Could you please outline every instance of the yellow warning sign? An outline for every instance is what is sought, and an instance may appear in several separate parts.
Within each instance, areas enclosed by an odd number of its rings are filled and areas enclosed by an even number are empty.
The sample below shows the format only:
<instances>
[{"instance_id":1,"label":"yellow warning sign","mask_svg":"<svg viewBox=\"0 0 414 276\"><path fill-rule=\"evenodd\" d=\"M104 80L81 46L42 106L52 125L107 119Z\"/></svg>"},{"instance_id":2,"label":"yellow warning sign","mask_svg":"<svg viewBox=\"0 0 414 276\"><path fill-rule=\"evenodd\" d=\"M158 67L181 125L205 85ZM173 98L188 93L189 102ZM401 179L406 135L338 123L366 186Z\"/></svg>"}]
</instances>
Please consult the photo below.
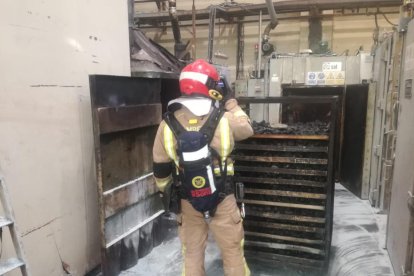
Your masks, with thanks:
<instances>
[{"instance_id":1,"label":"yellow warning sign","mask_svg":"<svg viewBox=\"0 0 414 276\"><path fill-rule=\"evenodd\" d=\"M326 85L335 85L335 76L334 72L330 71L332 72L325 72L326 74Z\"/></svg>"},{"instance_id":2,"label":"yellow warning sign","mask_svg":"<svg viewBox=\"0 0 414 276\"><path fill-rule=\"evenodd\" d=\"M335 80L335 84L338 85L345 85L345 72L343 71L340 71L336 72Z\"/></svg>"},{"instance_id":3,"label":"yellow warning sign","mask_svg":"<svg viewBox=\"0 0 414 276\"><path fill-rule=\"evenodd\" d=\"M324 71L326 77L325 78L325 84L328 85L345 85L345 72L343 71Z\"/></svg>"}]
</instances>

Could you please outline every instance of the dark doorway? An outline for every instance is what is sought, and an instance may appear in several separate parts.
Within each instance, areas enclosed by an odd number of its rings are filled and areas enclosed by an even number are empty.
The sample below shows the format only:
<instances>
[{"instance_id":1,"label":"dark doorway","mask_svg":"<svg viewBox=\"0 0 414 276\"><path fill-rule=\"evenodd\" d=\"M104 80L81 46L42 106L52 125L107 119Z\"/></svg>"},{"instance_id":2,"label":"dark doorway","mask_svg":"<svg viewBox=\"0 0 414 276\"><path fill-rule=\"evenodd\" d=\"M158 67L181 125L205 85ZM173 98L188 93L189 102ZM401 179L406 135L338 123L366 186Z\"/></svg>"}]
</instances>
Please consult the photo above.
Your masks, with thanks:
<instances>
[{"instance_id":1,"label":"dark doorway","mask_svg":"<svg viewBox=\"0 0 414 276\"><path fill-rule=\"evenodd\" d=\"M335 163L335 174L336 180L340 182L356 195L361 198L362 186L362 177L364 158L365 136L367 105L369 85L362 84L360 85L353 85L332 87L302 86L299 87L285 86L282 91L283 96L339 96L339 115L337 121L336 138L337 136L335 150L336 154ZM329 107L323 104L316 105L296 104L289 105L282 112L282 121L287 123L298 122L309 122L318 120L326 123L330 115L327 114Z\"/></svg>"}]
</instances>

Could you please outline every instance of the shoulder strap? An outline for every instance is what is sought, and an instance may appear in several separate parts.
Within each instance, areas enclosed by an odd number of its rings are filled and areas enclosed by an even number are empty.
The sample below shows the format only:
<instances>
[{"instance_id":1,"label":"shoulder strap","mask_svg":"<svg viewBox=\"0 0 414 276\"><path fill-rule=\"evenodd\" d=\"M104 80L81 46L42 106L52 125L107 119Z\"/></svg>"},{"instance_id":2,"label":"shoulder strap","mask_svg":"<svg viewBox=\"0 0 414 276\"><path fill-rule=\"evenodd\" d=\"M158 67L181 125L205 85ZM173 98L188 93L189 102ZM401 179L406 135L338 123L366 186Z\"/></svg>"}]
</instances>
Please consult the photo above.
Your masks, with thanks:
<instances>
[{"instance_id":1,"label":"shoulder strap","mask_svg":"<svg viewBox=\"0 0 414 276\"><path fill-rule=\"evenodd\" d=\"M207 120L202 127L201 126L200 132L207 136L208 140L208 144L209 144L214 136L215 131L221 119L224 114L224 110L221 108L214 108ZM173 112L167 112L164 119L166 123L170 128L176 138L178 138L182 133L187 131L179 122L175 117Z\"/></svg>"},{"instance_id":2,"label":"shoulder strap","mask_svg":"<svg viewBox=\"0 0 414 276\"><path fill-rule=\"evenodd\" d=\"M203 125L199 131L207 137L208 145L214 136L215 131L221 119L224 114L224 109L220 108L214 108L207 120ZM165 115L164 119L167 125L169 126L175 137L177 139L182 133L187 131L179 122L174 115L174 113L169 111Z\"/></svg>"},{"instance_id":3,"label":"shoulder strap","mask_svg":"<svg viewBox=\"0 0 414 276\"><path fill-rule=\"evenodd\" d=\"M187 131L179 122L174 115L174 113L172 112L167 112L165 115L164 121L165 121L168 126L169 126L175 137L177 140L182 133Z\"/></svg>"},{"instance_id":4,"label":"shoulder strap","mask_svg":"<svg viewBox=\"0 0 414 276\"><path fill-rule=\"evenodd\" d=\"M224 114L224 110L221 108L214 108L209 117L202 127L201 126L200 132L207 136L208 143L209 145L211 141L214 136L215 131L221 119Z\"/></svg>"}]
</instances>

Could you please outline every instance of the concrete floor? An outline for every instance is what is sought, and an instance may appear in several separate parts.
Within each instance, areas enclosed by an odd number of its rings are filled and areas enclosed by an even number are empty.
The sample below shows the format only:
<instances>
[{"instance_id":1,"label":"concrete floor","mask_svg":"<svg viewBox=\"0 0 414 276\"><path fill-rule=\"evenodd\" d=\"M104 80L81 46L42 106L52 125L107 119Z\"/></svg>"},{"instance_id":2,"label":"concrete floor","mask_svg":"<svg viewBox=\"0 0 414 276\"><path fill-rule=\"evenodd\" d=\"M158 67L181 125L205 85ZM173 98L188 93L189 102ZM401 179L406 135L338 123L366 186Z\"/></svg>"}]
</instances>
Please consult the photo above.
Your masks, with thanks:
<instances>
[{"instance_id":1,"label":"concrete floor","mask_svg":"<svg viewBox=\"0 0 414 276\"><path fill-rule=\"evenodd\" d=\"M334 222L330 264L327 276L366 276L370 275L389 276L394 275L387 251L383 249L385 244L386 216L378 214L369 204L369 202L360 200L342 186L337 184L335 191ZM181 275L181 269L182 259L179 239L175 237L159 246L144 258L139 260L136 266L121 273L122 276L143 275ZM251 262L249 265L253 275L274 276L319 275L299 268L293 268L278 264L271 265L263 263ZM209 239L206 254L205 267L207 276L223 275L222 264L219 251L213 240Z\"/></svg>"}]
</instances>

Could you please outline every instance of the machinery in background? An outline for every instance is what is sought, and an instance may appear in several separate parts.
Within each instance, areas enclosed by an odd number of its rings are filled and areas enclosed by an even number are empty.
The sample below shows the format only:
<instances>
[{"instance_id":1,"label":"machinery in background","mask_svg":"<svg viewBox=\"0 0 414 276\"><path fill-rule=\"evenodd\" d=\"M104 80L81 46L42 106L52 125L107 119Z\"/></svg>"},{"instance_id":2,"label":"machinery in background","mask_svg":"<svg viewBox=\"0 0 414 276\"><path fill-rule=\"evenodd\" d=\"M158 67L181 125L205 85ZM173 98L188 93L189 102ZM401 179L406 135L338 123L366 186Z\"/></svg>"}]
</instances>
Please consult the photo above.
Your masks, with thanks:
<instances>
[{"instance_id":1,"label":"machinery in background","mask_svg":"<svg viewBox=\"0 0 414 276\"><path fill-rule=\"evenodd\" d=\"M246 97L261 104L250 107L250 114L253 120L259 121L264 120L270 125L276 126L281 123L289 123L289 117L284 115L286 110L298 120L314 120L317 111L311 111L310 105L302 106L297 104L295 108L275 105L268 100L275 96L307 96L338 95L340 103L339 125L341 133L338 137L341 156L339 160L340 180L352 191L364 199L369 199L372 205L388 215L386 245L396 275L412 275L414 264L413 234L414 230L413 169L413 146L412 139L414 113L412 95L413 91L414 27L413 19L414 1L406 0L401 10L401 19L394 32L384 37L383 41L377 44L372 56L366 53L350 57L286 55L274 55L266 61L263 78L236 81L236 95L241 98ZM300 190L287 191L286 187L292 188L292 182L297 176L290 172L280 170L295 167L291 162L297 153L286 153L295 150L298 144L292 140L285 142L275 136L271 140L258 137L239 145L238 162L244 162L235 170L240 178L246 182L247 196L259 198L264 195L268 200L248 199L253 208L246 205L247 252L253 250L255 256L265 258L266 254L273 253L272 258L297 264L301 262L315 264L317 254L308 253L321 253L321 249L309 244L317 242L313 234L296 235L298 228L293 230L289 217L284 216L283 212L299 202L299 198L313 192L305 189L306 179L300 178ZM265 168L267 172L259 177L245 174L264 160L272 165ZM303 205L311 205L317 201L308 197L301 199ZM322 120L327 109L319 108L320 112L317 117ZM268 210L256 211L260 205ZM281 183L280 178L284 179L289 175L288 181ZM258 188L250 184L260 182ZM250 202L262 200L261 204ZM295 214L295 210L290 210L290 215ZM306 254L299 252L307 249ZM263 205L263 201L272 203Z\"/></svg>"},{"instance_id":2,"label":"machinery in background","mask_svg":"<svg viewBox=\"0 0 414 276\"><path fill-rule=\"evenodd\" d=\"M298 54L280 54L274 53L264 61L263 78L251 78L247 80L237 80L235 84L235 91L236 97L264 98L286 96L339 96L339 115L337 119L337 132L335 171L336 180L341 182L355 194L363 199L368 199L370 186L369 180L370 174L371 143L373 128L373 121L375 94L375 90L371 81L372 77L373 57L370 53L362 52L356 56L345 56ZM249 115L254 122L266 121L275 127L284 121L283 112L279 105L271 104L256 104L249 109ZM298 116L282 123L291 123L297 121L308 122L317 120L326 121L329 111L325 105L319 105L312 107L301 104L296 104L288 108L295 109Z\"/></svg>"},{"instance_id":3,"label":"machinery in background","mask_svg":"<svg viewBox=\"0 0 414 276\"><path fill-rule=\"evenodd\" d=\"M364 52L356 56L317 56L297 54L284 55L275 53L264 63L264 73L262 78L251 78L247 80L236 80L236 95L239 97L276 97L283 96L285 88L304 87L339 87L344 88L349 85L359 85L367 83L372 79L373 58L370 53ZM265 120L274 123L279 123L278 111L274 109L274 106L256 106L251 110L250 114L254 120L258 121Z\"/></svg>"},{"instance_id":4,"label":"machinery in background","mask_svg":"<svg viewBox=\"0 0 414 276\"><path fill-rule=\"evenodd\" d=\"M318 268L325 268L328 261L332 231L333 195L335 180L340 182L359 197L367 199L369 190L369 176L373 122L375 91L371 85L373 62L372 54L363 52L356 56L346 56L295 54L285 55L273 53L264 63L264 71L255 75L263 77L252 78L245 81L238 80L235 84L235 93L240 102L244 103L255 128L255 135L246 141L236 144L235 161L236 180L245 183L245 198L241 201L245 204L246 252L247 256Z\"/></svg>"}]
</instances>

